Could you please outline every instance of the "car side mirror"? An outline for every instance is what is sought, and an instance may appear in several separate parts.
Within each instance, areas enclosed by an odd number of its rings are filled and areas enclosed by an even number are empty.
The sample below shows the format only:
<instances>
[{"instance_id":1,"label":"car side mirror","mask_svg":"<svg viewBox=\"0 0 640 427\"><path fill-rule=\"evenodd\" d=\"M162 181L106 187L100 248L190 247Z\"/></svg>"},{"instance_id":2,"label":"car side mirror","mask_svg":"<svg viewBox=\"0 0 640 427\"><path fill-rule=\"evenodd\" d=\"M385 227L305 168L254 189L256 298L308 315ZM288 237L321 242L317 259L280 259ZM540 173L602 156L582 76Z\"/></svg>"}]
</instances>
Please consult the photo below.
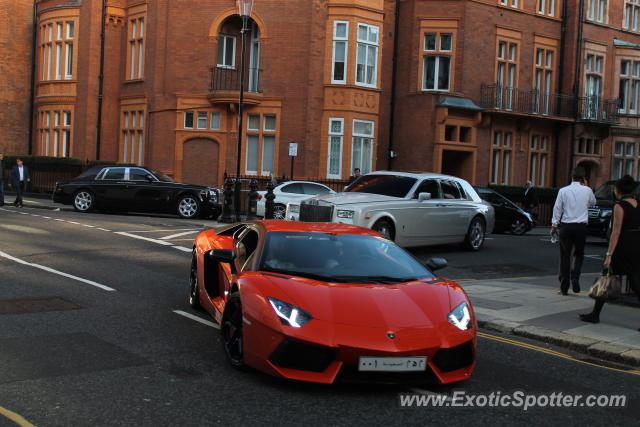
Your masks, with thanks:
<instances>
[{"instance_id":1,"label":"car side mirror","mask_svg":"<svg viewBox=\"0 0 640 427\"><path fill-rule=\"evenodd\" d=\"M430 200L431 198L431 193L425 192L420 192L418 196L418 201L423 202L421 201Z\"/></svg>"},{"instance_id":2,"label":"car side mirror","mask_svg":"<svg viewBox=\"0 0 640 427\"><path fill-rule=\"evenodd\" d=\"M150 182L154 182L155 180L153 176L149 174L148 174L144 177Z\"/></svg>"},{"instance_id":3,"label":"car side mirror","mask_svg":"<svg viewBox=\"0 0 640 427\"><path fill-rule=\"evenodd\" d=\"M236 271L235 264L236 254L233 250L219 249L213 249L208 252L208 255L213 261L221 263L226 263L230 264L231 270L234 275Z\"/></svg>"},{"instance_id":4,"label":"car side mirror","mask_svg":"<svg viewBox=\"0 0 640 427\"><path fill-rule=\"evenodd\" d=\"M442 258L430 258L425 263L428 268L433 271L439 270L447 267L448 263L446 259Z\"/></svg>"}]
</instances>

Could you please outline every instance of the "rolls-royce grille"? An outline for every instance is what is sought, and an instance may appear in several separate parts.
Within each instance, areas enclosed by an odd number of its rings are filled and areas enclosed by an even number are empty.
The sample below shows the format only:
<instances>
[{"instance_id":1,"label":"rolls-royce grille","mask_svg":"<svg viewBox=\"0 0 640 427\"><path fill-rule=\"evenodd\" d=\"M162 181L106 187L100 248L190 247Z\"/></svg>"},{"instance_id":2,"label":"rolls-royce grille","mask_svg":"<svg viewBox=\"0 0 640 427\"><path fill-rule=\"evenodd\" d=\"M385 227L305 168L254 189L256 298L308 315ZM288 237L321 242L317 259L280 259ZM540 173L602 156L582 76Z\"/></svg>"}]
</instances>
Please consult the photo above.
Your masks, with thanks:
<instances>
[{"instance_id":1,"label":"rolls-royce grille","mask_svg":"<svg viewBox=\"0 0 640 427\"><path fill-rule=\"evenodd\" d=\"M302 203L300 206L299 220L305 222L331 222L333 214L333 206L325 206Z\"/></svg>"},{"instance_id":2,"label":"rolls-royce grille","mask_svg":"<svg viewBox=\"0 0 640 427\"><path fill-rule=\"evenodd\" d=\"M589 217L593 218L597 218L600 214L600 209L598 208L589 208L588 213Z\"/></svg>"}]
</instances>

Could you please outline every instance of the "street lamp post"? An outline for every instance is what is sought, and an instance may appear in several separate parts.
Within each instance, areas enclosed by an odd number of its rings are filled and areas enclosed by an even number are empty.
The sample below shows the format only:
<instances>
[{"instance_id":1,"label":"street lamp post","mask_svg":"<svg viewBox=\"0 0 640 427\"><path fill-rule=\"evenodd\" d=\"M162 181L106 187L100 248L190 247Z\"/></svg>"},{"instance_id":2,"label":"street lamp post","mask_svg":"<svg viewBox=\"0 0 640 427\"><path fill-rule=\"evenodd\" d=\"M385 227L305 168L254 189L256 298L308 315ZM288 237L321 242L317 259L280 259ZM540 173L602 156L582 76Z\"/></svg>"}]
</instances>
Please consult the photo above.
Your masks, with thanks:
<instances>
[{"instance_id":1,"label":"street lamp post","mask_svg":"<svg viewBox=\"0 0 640 427\"><path fill-rule=\"evenodd\" d=\"M242 19L241 42L241 53L240 84L238 114L238 130L236 180L235 185L235 198L234 203L236 216L236 220L240 220L240 199L241 185L239 180L241 169L242 135L243 128L244 94L245 67L246 59L246 33L248 30L248 21L252 12L254 0L237 0L239 14Z\"/></svg>"}]
</instances>

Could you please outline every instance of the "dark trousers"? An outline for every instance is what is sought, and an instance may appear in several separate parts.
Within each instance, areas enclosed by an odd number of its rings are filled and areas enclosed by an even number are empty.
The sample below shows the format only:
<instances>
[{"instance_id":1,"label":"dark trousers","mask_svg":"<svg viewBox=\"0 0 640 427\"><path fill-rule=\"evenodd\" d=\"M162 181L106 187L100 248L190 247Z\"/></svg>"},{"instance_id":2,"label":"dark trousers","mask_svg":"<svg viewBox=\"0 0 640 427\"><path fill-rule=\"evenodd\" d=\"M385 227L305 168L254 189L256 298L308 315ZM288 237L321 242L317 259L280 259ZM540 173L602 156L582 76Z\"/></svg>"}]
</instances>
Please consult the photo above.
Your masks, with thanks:
<instances>
[{"instance_id":1,"label":"dark trousers","mask_svg":"<svg viewBox=\"0 0 640 427\"><path fill-rule=\"evenodd\" d=\"M569 289L570 284L573 284L574 290L579 291L579 281L584 255L584 250L586 239L587 225L576 223L561 223L559 229L560 265L560 269L559 278L561 291L566 293Z\"/></svg>"},{"instance_id":2,"label":"dark trousers","mask_svg":"<svg viewBox=\"0 0 640 427\"><path fill-rule=\"evenodd\" d=\"M629 275L627 277L630 287L635 293L640 301L640 274L635 273L637 274ZM595 301L594 307L592 313L598 319L606 300L599 299Z\"/></svg>"},{"instance_id":3,"label":"dark trousers","mask_svg":"<svg viewBox=\"0 0 640 427\"><path fill-rule=\"evenodd\" d=\"M0 175L0 206L3 206L4 204L4 183Z\"/></svg>"},{"instance_id":4,"label":"dark trousers","mask_svg":"<svg viewBox=\"0 0 640 427\"><path fill-rule=\"evenodd\" d=\"M23 204L22 195L22 194L25 189L25 181L19 181L15 186L16 194L16 198L14 202L15 207L16 206L20 206Z\"/></svg>"}]
</instances>

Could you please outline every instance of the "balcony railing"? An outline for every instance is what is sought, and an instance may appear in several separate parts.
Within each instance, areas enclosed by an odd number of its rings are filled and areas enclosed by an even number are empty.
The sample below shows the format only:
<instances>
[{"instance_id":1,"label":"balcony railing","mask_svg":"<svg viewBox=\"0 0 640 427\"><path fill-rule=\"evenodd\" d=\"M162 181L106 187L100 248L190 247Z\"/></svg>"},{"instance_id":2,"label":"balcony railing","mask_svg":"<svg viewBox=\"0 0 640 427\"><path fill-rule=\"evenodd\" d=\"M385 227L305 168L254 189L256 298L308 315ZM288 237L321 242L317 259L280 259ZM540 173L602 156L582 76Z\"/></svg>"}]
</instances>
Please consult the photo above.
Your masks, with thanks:
<instances>
[{"instance_id":1,"label":"balcony railing","mask_svg":"<svg viewBox=\"0 0 640 427\"><path fill-rule=\"evenodd\" d=\"M240 91L240 70L238 69L217 67L210 67L210 92L225 91ZM245 74L244 88L245 92L256 93L261 93L260 82L260 69L254 68L248 68Z\"/></svg>"},{"instance_id":2,"label":"balcony railing","mask_svg":"<svg viewBox=\"0 0 640 427\"><path fill-rule=\"evenodd\" d=\"M614 100L604 100L598 97L582 97L577 99L571 95L548 93L535 90L529 90L492 84L492 85L481 85L481 99L480 104L483 108L530 115L572 119L576 119L584 121L594 121L606 123L616 123L618 119L617 114L618 102Z\"/></svg>"}]
</instances>

